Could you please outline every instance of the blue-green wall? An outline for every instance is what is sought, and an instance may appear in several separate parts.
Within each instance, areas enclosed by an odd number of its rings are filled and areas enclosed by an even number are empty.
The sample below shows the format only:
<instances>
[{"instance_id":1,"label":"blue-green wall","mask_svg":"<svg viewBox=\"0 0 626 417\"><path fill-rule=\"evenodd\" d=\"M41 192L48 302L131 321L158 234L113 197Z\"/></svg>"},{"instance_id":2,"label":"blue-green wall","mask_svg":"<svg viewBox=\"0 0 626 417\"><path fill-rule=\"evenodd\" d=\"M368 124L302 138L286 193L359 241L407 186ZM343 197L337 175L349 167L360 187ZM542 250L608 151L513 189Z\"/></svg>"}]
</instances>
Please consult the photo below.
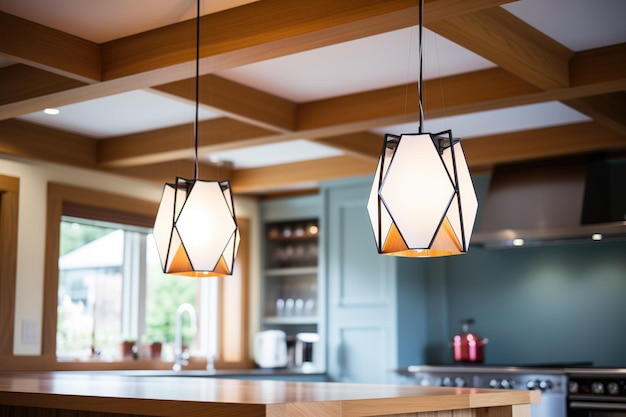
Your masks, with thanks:
<instances>
[{"instance_id":1,"label":"blue-green wall","mask_svg":"<svg viewBox=\"0 0 626 417\"><path fill-rule=\"evenodd\" d=\"M503 364L590 361L599 366L626 366L626 242L605 243L537 248L524 248L500 250L472 249L468 255L445 260L445 277L434 273L426 279L445 280L445 299L439 294L432 295L447 305L447 330L449 338L457 331L459 320L464 317L475 317L479 333L490 340L486 348L486 363ZM450 361L449 352L437 352L436 347L427 361ZM427 341L428 345L442 343L436 339Z\"/></svg>"},{"instance_id":2,"label":"blue-green wall","mask_svg":"<svg viewBox=\"0 0 626 417\"><path fill-rule=\"evenodd\" d=\"M420 260L415 262L424 262L413 276L424 281L428 306L427 336L414 359L426 363L452 363L449 342L458 329L459 319L473 317L480 335L489 339L485 354L487 364L531 364L591 361L598 366L626 366L626 242L592 242L585 244L488 250L472 247L468 254L449 258ZM475 181L478 196L481 200L487 192L488 177L478 177ZM423 299L425 295L419 294L416 299Z\"/></svg>"}]
</instances>

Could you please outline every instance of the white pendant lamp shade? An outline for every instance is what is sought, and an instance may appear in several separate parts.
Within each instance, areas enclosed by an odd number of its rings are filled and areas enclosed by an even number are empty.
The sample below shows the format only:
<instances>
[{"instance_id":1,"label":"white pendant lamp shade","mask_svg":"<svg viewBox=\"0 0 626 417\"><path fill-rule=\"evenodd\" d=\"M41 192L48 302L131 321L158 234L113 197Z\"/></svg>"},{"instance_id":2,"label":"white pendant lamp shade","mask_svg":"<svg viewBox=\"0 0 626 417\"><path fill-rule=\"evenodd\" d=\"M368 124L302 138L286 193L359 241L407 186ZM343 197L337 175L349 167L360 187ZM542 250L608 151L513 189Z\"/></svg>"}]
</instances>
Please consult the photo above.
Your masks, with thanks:
<instances>
[{"instance_id":1,"label":"white pendant lamp shade","mask_svg":"<svg viewBox=\"0 0 626 417\"><path fill-rule=\"evenodd\" d=\"M451 130L436 134L427 133L395 135L387 134L372 186L367 207L379 253L407 257L426 257L445 256L467 252L477 211L478 204L471 178L459 138L452 139Z\"/></svg>"},{"instance_id":2,"label":"white pendant lamp shade","mask_svg":"<svg viewBox=\"0 0 626 417\"><path fill-rule=\"evenodd\" d=\"M239 230L236 223L232 194L229 181L221 181L177 178L176 184L165 184L153 231L164 273L196 277L232 275L234 262L240 239Z\"/></svg>"}]
</instances>

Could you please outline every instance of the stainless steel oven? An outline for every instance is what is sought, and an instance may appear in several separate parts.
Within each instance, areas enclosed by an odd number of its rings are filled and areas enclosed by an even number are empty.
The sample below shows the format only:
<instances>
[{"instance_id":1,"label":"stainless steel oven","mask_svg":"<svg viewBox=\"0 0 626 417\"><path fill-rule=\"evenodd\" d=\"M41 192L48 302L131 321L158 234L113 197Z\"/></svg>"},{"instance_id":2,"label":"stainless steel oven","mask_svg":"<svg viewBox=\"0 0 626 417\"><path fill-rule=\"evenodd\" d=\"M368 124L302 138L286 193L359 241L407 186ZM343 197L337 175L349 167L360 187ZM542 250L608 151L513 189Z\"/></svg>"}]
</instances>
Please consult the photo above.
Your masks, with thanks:
<instances>
[{"instance_id":1,"label":"stainless steel oven","mask_svg":"<svg viewBox=\"0 0 626 417\"><path fill-rule=\"evenodd\" d=\"M568 417L626 417L626 369L603 369L591 368L589 369L578 369L566 370L569 378L567 402Z\"/></svg>"},{"instance_id":2,"label":"stainless steel oven","mask_svg":"<svg viewBox=\"0 0 626 417\"><path fill-rule=\"evenodd\" d=\"M430 386L449 386L502 389L518 389L522 390L535 389L541 391L541 403L531 405L531 417L567 417L566 410L567 378L562 369L550 369L515 367L466 366L412 366L407 369L413 377L417 385Z\"/></svg>"}]
</instances>

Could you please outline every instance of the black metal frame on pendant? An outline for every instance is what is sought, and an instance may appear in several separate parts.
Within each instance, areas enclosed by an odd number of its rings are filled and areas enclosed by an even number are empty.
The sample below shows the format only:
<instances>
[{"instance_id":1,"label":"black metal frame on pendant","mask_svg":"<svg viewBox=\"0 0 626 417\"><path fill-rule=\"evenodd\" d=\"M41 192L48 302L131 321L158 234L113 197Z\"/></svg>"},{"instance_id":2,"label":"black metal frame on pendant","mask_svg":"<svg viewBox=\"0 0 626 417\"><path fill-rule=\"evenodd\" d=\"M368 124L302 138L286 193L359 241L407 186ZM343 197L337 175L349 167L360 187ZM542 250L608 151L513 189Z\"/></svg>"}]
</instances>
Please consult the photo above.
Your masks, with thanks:
<instances>
[{"instance_id":1,"label":"black metal frame on pendant","mask_svg":"<svg viewBox=\"0 0 626 417\"><path fill-rule=\"evenodd\" d=\"M179 215L183 210L194 187L198 182L209 183L217 183L221 189L222 198L230 198L230 204L226 203L230 209L235 225L235 229L231 236L234 240L235 244L235 248L232 254L232 258L226 263L232 266L230 273L232 275L239 239L239 232L236 220L234 204L232 197L232 192L229 180L201 180L198 178L199 172L199 160L198 156L199 136L199 81L200 41L200 0L196 0L196 35L195 39L196 43L195 62L195 106L194 129L194 178L190 180L182 177L176 177L176 183L165 183L165 190L169 187L174 190L174 201L172 215L171 230L166 252L165 261L162 265L163 272L168 273L167 266L167 262L172 255L172 238L175 228L179 236L177 221L177 200L179 196L178 190L184 190L185 198L179 211ZM183 248L188 262L193 270L181 274L186 275L193 275L193 271L198 271L194 265L187 248L183 239L181 238L180 243ZM225 275L220 273L213 273L219 262L209 271L203 270L204 274L211 275ZM230 241L229 239L220 252L223 256ZM228 191L228 197L224 194ZM201 276L202 272L196 275Z\"/></svg>"},{"instance_id":2,"label":"black metal frame on pendant","mask_svg":"<svg viewBox=\"0 0 626 417\"><path fill-rule=\"evenodd\" d=\"M424 1L420 0L419 7L419 66L418 89L419 121L419 129L417 134L386 134L381 151L378 172L378 178L375 178L370 195L370 201L374 195L374 187L378 185L375 217L370 212L370 217L375 234L378 252L382 254L393 254L403 256L445 256L442 254L466 253L470 237L465 232L471 230L475 217L475 212L469 215L474 217L468 227L466 223L466 214L463 210L461 191L455 145L459 144L461 152L460 156L467 167L459 137L453 139L451 129L437 133L424 133L423 86L423 17ZM452 187L450 197L445 205L446 209L442 213L434 233L427 247L410 247L405 236L406 232L401 229L392 210L390 210L381 192L389 178L386 177L393 164L394 159L398 157L397 148L405 135L412 137L429 134L429 136ZM451 224L452 230L455 236L455 245L460 245L460 251L448 249L447 243L433 248L449 211L452 207L454 197L457 198L458 221L457 225L458 229ZM398 237L403 240L404 250L392 242L389 251L383 247L387 245L388 234L383 238L383 226L382 213L386 213L395 228ZM449 147L450 150L451 165L449 169L444 160L444 154ZM424 255L418 255L423 251L429 251ZM392 248L398 247L397 252ZM391 160L387 157L389 152Z\"/></svg>"}]
</instances>

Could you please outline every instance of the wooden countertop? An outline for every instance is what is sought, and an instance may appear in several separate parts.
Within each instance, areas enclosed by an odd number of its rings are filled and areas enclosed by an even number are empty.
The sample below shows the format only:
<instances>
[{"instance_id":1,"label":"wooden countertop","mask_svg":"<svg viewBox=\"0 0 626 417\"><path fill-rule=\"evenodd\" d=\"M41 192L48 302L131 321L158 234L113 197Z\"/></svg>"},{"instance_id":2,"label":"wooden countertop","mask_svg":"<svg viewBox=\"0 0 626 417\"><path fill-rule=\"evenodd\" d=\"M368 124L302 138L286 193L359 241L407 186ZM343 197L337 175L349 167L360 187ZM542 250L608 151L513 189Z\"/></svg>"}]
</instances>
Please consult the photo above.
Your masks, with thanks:
<instances>
[{"instance_id":1,"label":"wooden countertop","mask_svg":"<svg viewBox=\"0 0 626 417\"><path fill-rule=\"evenodd\" d=\"M408 414L446 410L458 410L491 407L503 410L489 416L513 416L507 410L517 407L522 410L520 416L530 415L524 404L539 401L539 391L498 390L357 384L255 380L241 380L189 377L138 377L76 373L19 373L0 373L0 412L2 404L21 407L40 407L46 409L66 409L113 413L158 416L275 416L279 417L294 416L374 416L404 413Z\"/></svg>"}]
</instances>

